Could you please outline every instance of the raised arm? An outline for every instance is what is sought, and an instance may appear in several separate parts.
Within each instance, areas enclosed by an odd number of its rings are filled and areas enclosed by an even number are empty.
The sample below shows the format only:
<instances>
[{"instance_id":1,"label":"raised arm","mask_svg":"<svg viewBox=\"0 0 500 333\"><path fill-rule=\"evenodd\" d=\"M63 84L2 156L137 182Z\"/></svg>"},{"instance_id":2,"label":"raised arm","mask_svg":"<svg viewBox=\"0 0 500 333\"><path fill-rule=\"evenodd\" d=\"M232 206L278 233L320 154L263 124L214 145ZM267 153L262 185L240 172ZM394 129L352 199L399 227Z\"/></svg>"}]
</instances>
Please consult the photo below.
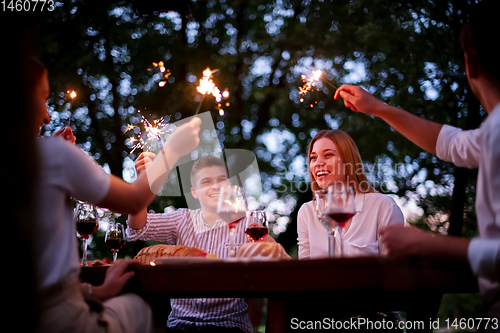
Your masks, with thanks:
<instances>
[{"instance_id":1,"label":"raised arm","mask_svg":"<svg viewBox=\"0 0 500 333\"><path fill-rule=\"evenodd\" d=\"M130 228L136 230L144 228L147 222L147 207L145 207L136 214L129 214L127 222ZM149 152L145 152L140 154L135 163L136 172L138 176L144 172L146 168L151 164L156 156L154 153Z\"/></svg>"},{"instance_id":2,"label":"raised arm","mask_svg":"<svg viewBox=\"0 0 500 333\"><path fill-rule=\"evenodd\" d=\"M170 171L177 162L180 157L187 154L196 148L199 143L199 134L201 119L196 117L190 121L178 127L170 137L165 145L162 149L162 153L154 159L146 172L142 172L133 183L128 183L117 177L112 176L109 189L105 197L98 205L99 206L123 213L137 214L145 210L154 198L156 194L166 180Z\"/></svg>"},{"instance_id":3,"label":"raised arm","mask_svg":"<svg viewBox=\"0 0 500 333\"><path fill-rule=\"evenodd\" d=\"M437 139L441 130L442 125L419 117L401 109L390 106L378 100L362 88L358 86L348 85L343 85L335 92L334 99L343 98L345 106L354 111L372 115L381 118L397 131L421 148L433 154L436 154L436 147Z\"/></svg>"}]
</instances>

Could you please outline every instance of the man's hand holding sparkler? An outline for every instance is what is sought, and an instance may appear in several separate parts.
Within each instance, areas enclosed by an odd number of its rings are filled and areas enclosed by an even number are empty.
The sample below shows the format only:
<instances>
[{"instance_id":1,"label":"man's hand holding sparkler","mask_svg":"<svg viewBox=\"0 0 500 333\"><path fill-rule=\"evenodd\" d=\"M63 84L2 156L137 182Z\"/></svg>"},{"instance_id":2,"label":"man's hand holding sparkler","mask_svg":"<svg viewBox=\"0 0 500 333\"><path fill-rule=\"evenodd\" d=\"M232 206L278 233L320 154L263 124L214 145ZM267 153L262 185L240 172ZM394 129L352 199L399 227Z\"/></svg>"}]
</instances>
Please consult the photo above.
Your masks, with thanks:
<instances>
[{"instance_id":1,"label":"man's hand holding sparkler","mask_svg":"<svg viewBox=\"0 0 500 333\"><path fill-rule=\"evenodd\" d=\"M422 118L415 115L400 108L391 106L378 100L361 87L352 85L342 85L335 93L334 98L336 101L339 97L343 98L345 106L356 112L365 113L382 119L389 125L401 134L421 148L433 154L436 154L436 147L437 139L443 125Z\"/></svg>"},{"instance_id":2,"label":"man's hand holding sparkler","mask_svg":"<svg viewBox=\"0 0 500 333\"><path fill-rule=\"evenodd\" d=\"M343 85L335 91L334 99L336 100L340 97L342 97L344 101L345 106L353 111L367 114L379 117L378 113L383 111L382 109L388 106L374 97L360 86L348 85Z\"/></svg>"}]
</instances>

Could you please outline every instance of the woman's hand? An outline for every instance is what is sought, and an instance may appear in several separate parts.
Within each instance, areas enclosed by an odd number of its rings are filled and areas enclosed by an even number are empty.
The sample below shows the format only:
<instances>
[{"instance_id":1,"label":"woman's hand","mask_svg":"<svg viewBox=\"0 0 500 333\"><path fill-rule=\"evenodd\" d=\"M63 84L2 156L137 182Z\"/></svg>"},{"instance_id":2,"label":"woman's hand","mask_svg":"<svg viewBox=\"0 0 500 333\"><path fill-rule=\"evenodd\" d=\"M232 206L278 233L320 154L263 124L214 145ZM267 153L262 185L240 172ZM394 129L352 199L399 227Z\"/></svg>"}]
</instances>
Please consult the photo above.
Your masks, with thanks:
<instances>
[{"instance_id":1,"label":"woman's hand","mask_svg":"<svg viewBox=\"0 0 500 333\"><path fill-rule=\"evenodd\" d=\"M74 135L71 127L70 126L66 126L54 133L53 137L61 137L73 144L75 144L76 140L76 136Z\"/></svg>"},{"instance_id":2,"label":"woman's hand","mask_svg":"<svg viewBox=\"0 0 500 333\"><path fill-rule=\"evenodd\" d=\"M148 164L149 166L156 155L156 154L149 152L144 152L140 154L135 163L135 168L136 170L138 175L147 168Z\"/></svg>"},{"instance_id":3,"label":"woman's hand","mask_svg":"<svg viewBox=\"0 0 500 333\"><path fill-rule=\"evenodd\" d=\"M104 282L101 286L93 286L93 292L96 297L103 301L118 296L121 292L126 283L136 274L132 271L127 271L130 267L137 264L142 264L136 260L120 260L115 262L107 269Z\"/></svg>"}]
</instances>

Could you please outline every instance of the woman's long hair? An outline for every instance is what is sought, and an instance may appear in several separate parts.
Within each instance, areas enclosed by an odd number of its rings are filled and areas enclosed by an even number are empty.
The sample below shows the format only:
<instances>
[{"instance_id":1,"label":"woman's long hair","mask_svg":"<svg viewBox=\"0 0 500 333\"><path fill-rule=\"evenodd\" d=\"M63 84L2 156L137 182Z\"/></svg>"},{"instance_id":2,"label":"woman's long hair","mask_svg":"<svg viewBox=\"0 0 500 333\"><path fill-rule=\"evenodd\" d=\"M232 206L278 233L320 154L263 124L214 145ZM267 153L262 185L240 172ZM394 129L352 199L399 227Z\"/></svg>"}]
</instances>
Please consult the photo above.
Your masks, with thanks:
<instances>
[{"instance_id":1,"label":"woman's long hair","mask_svg":"<svg viewBox=\"0 0 500 333\"><path fill-rule=\"evenodd\" d=\"M357 147L353 139L346 133L340 130L322 130L311 140L308 146L308 166L311 182L312 191L316 191L320 189L312 172L309 167L310 163L310 156L315 142L320 139L324 138L328 138L336 145L339 155L343 161L344 171L347 179L347 183L358 193L372 193L377 192L369 182L364 171L364 167Z\"/></svg>"}]
</instances>

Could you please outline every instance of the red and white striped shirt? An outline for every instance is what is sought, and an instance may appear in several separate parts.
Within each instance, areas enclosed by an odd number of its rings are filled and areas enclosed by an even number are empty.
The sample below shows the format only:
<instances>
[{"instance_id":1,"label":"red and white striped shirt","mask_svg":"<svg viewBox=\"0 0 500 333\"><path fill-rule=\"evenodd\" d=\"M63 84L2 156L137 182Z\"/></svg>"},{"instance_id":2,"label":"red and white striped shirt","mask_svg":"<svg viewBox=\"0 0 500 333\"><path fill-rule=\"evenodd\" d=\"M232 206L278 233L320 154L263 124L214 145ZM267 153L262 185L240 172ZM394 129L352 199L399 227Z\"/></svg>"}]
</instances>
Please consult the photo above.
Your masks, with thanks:
<instances>
[{"instance_id":1,"label":"red and white striped shirt","mask_svg":"<svg viewBox=\"0 0 500 333\"><path fill-rule=\"evenodd\" d=\"M228 258L230 249L230 231L225 221L219 219L213 227L205 223L202 218L201 209L194 210L186 209L179 209L171 213L147 214L147 222L144 228L137 230L127 227L127 234L130 241L143 240L153 240L162 242L172 245L180 245L195 246L209 253L216 253L218 258ZM172 311L169 316L167 326L176 329L186 329L195 325L200 328L217 326L228 328L238 328L246 332L252 332L252 326L246 311L248 307L242 298L191 298L189 299L171 299L171 305ZM244 233L245 223L244 219L237 224L235 231L235 251L249 240Z\"/></svg>"}]
</instances>

